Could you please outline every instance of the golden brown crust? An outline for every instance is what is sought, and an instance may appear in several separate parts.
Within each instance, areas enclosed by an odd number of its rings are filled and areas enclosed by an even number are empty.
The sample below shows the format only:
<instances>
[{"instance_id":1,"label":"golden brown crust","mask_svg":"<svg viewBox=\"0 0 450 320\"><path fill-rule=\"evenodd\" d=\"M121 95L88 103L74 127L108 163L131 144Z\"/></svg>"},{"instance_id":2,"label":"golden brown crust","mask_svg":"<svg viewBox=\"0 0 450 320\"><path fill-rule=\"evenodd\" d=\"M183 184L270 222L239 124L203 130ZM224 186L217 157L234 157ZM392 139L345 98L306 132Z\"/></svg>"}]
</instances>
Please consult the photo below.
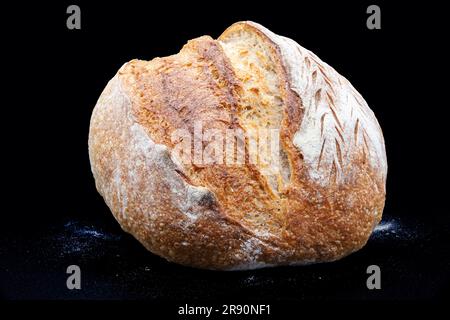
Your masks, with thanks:
<instances>
[{"instance_id":1,"label":"golden brown crust","mask_svg":"<svg viewBox=\"0 0 450 320\"><path fill-rule=\"evenodd\" d=\"M313 152L298 146L297 138L308 123L309 99L296 89L292 70L294 63L284 56L290 50L264 28L252 23L239 23L229 27L217 41L207 36L189 41L177 55L146 61L133 60L123 66L102 93L92 115L89 137L89 154L97 188L123 228L132 234L151 251L167 259L181 264L210 269L247 269L275 265L298 264L336 260L362 247L381 218L385 194L385 176L369 161L370 145L366 148L341 149L344 156L350 155L351 172L344 170L344 166L332 166L326 184L311 178L317 167L309 162ZM287 158L288 179L276 190L258 165L250 163L247 152L244 165L231 165L223 163L203 165L181 162L172 150L179 141L173 141L174 132L182 129L194 135L196 121L201 121L204 130L215 129L223 133L229 129L248 130L242 113L243 105L264 91L262 80L256 83L256 95L249 96L248 85L244 83L245 70L239 70L235 58L228 54L236 49L227 46L228 41L241 37L243 32L254 39L265 51L262 58L275 75L275 84L269 93L280 95L282 117L279 125L282 150ZM318 61L324 75L342 82L328 66ZM357 126L373 122L370 117L366 122L358 121ZM340 170L349 174L340 181ZM345 108L336 97L336 107ZM326 162L328 154L321 156L318 160ZM336 122L341 110L337 109Z\"/></svg>"}]
</instances>

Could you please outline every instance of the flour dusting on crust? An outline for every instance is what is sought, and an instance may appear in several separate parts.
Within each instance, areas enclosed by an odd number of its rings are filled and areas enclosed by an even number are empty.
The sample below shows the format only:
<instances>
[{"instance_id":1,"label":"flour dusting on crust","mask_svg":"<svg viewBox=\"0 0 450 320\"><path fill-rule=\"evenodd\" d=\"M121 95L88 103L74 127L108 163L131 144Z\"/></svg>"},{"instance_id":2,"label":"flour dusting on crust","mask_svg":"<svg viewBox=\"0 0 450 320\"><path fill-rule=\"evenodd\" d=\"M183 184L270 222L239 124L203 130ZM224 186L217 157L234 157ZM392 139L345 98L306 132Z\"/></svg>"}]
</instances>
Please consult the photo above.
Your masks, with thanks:
<instances>
[{"instance_id":1,"label":"flour dusting on crust","mask_svg":"<svg viewBox=\"0 0 450 320\"><path fill-rule=\"evenodd\" d=\"M310 178L320 185L326 185L333 181L331 175L334 174L337 183L348 183L354 176L354 172L359 169L352 165L353 156L361 154L379 174L382 180L386 181L387 164L384 141L379 125L374 115L363 98L354 88L347 79L340 75L330 66L321 60L312 52L302 47L292 39L277 35L260 25L249 21L249 24L255 26L266 34L280 49L281 56L290 81L291 89L298 94L302 101L304 115L299 129L294 137L293 143L301 152L307 165Z\"/></svg>"}]
</instances>

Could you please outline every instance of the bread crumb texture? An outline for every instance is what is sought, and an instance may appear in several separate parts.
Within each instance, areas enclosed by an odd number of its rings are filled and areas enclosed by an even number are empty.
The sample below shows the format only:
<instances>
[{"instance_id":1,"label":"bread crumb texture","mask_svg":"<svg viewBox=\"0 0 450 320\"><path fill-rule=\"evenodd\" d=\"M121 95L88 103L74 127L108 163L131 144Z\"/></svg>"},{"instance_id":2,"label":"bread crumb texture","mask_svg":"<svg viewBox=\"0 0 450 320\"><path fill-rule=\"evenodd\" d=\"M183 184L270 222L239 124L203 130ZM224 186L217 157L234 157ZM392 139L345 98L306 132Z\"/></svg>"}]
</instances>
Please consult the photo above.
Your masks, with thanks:
<instances>
[{"instance_id":1,"label":"bread crumb texture","mask_svg":"<svg viewBox=\"0 0 450 320\"><path fill-rule=\"evenodd\" d=\"M97 189L124 230L132 234L150 251L173 262L194 267L224 270L242 270L281 265L294 265L333 261L362 248L381 218L384 205L387 167L383 136L375 116L361 96L346 79L312 53L290 39L279 36L254 22L238 22L230 27L216 40L206 36L189 41L178 54L149 61L133 60L123 65L101 94L92 114L89 136L89 155ZM274 165L267 153L257 153L261 160L254 164L246 151L244 163L233 165L225 163L198 164L183 162L174 151L177 144L184 142L173 138L178 129L194 135L196 122L201 121L203 130L213 129L224 136L230 128L249 135L261 129L274 129L279 140L278 164ZM247 152L251 148L248 138L237 138Z\"/></svg>"}]
</instances>

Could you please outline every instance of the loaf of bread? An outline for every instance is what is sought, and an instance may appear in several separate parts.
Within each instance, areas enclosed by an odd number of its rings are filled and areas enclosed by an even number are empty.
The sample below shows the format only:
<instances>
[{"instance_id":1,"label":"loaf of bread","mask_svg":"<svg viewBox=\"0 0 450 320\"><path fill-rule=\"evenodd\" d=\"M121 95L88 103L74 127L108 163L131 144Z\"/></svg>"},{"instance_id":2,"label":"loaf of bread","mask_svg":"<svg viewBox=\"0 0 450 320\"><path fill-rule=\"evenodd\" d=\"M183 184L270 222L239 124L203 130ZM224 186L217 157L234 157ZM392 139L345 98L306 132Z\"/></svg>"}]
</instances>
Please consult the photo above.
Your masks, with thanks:
<instances>
[{"instance_id":1,"label":"loaf of bread","mask_svg":"<svg viewBox=\"0 0 450 320\"><path fill-rule=\"evenodd\" d=\"M275 34L258 24L251 22L238 22L229 27L217 40L204 36L189 41L178 54L149 61L133 60L122 66L103 91L92 113L89 136L89 156L97 189L124 230L130 233L152 252L170 261L193 267L222 270L240 270L282 265L299 265L337 260L363 247L381 218L384 205L387 165L383 135L377 120L365 101L349 82L315 55L292 40Z\"/></svg>"}]
</instances>

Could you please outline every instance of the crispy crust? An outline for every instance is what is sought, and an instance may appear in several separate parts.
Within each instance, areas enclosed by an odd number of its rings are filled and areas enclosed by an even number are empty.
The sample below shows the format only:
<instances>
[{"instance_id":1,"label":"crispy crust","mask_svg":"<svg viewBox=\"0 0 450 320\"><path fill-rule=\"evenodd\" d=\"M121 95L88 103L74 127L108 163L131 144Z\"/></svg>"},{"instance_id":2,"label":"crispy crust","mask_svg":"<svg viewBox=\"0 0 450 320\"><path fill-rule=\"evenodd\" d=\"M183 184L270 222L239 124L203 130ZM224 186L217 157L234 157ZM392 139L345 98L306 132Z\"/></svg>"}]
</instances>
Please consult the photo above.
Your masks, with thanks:
<instances>
[{"instance_id":1,"label":"crispy crust","mask_svg":"<svg viewBox=\"0 0 450 320\"><path fill-rule=\"evenodd\" d=\"M148 250L171 261L195 267L224 270L249 269L276 265L303 264L336 260L362 247L381 218L385 196L386 162L383 138L378 123L365 102L348 81L314 55L291 40L277 36L261 26L250 22L241 22L231 26L216 41L207 36L192 40L176 55L147 61L133 60L123 66L103 91L92 114L89 136L89 155L97 189L124 230L134 235ZM181 128L193 133L193 121L200 119L209 127L220 131L232 128L242 128L237 112L243 87L235 73L233 65L221 45L240 32L248 32L256 36L268 48L273 60L284 105L284 112L280 136L283 147L288 157L291 174L290 179L280 194L274 193L256 165L230 166L216 164L202 167L184 164L174 155L171 134Z\"/></svg>"}]
</instances>

